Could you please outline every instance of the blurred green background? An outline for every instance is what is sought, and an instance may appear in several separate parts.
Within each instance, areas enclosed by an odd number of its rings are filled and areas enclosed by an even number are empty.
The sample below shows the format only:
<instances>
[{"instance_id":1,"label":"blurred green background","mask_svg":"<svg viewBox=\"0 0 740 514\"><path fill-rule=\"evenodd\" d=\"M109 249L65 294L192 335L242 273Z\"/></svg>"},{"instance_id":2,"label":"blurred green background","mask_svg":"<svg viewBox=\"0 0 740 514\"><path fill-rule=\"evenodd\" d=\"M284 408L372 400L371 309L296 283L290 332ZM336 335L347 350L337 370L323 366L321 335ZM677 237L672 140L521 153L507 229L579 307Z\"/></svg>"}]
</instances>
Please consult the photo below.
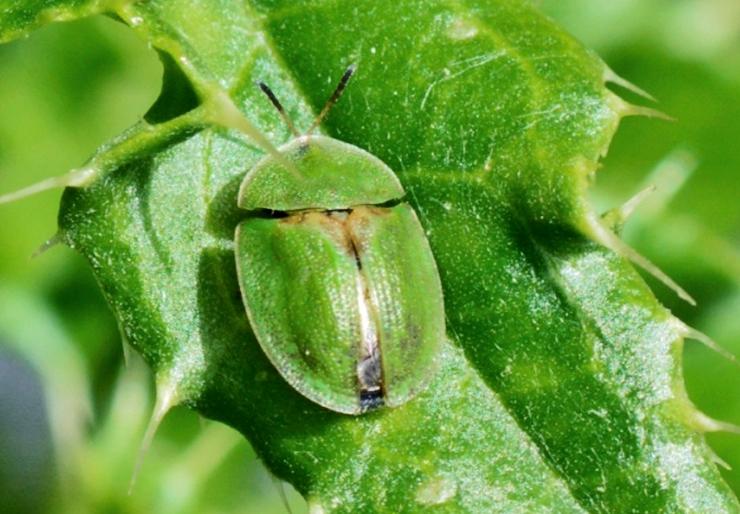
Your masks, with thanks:
<instances>
[{"instance_id":1,"label":"blurred green background","mask_svg":"<svg viewBox=\"0 0 740 514\"><path fill-rule=\"evenodd\" d=\"M57 246L36 259L29 256L55 232L58 190L0 208L0 512L116 513L121 512L263 513L286 512L278 486L243 439L227 427L205 421L183 408L175 409L165 421L145 459L131 496L126 492L153 399L152 378L134 354L126 367L117 327L84 260L69 249ZM686 322L705 333L737 356L740 350L740 1L728 0L540 0L539 5L595 51L619 74L658 97L658 108L679 120L673 123L633 118L624 121L592 189L592 202L602 211L619 205L651 183L657 186L625 227L625 238L687 289L700 302L696 309L682 303L660 284L650 282L660 299ZM139 119L157 96L162 72L155 53L122 24L101 17L46 27L27 39L0 46L0 192L6 192L81 165L100 145ZM709 416L740 425L740 371L725 359L695 342L686 342L685 373L690 397ZM722 460L734 469L722 471L736 492L740 492L740 435L709 434L708 440ZM284 486L293 512L305 512L305 504L290 487ZM620 90L628 100L646 102Z\"/></svg>"}]
</instances>

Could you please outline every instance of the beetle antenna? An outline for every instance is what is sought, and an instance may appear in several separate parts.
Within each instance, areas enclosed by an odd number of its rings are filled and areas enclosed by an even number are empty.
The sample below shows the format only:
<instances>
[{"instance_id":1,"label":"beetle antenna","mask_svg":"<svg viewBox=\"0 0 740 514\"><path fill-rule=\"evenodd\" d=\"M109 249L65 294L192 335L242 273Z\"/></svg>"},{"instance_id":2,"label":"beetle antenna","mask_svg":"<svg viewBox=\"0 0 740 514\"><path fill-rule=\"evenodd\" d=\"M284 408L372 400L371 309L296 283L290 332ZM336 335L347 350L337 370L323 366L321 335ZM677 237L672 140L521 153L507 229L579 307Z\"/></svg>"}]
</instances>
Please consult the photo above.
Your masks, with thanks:
<instances>
[{"instance_id":1,"label":"beetle antenna","mask_svg":"<svg viewBox=\"0 0 740 514\"><path fill-rule=\"evenodd\" d=\"M354 64L350 64L342 76L336 88L311 126L307 131L306 135L310 134L323 120L331 109L338 101L346 87L350 79L356 70L356 65Z\"/></svg>"},{"instance_id":2,"label":"beetle antenna","mask_svg":"<svg viewBox=\"0 0 740 514\"><path fill-rule=\"evenodd\" d=\"M289 129L295 137L300 137L300 134L297 130L293 122L289 116L288 116L283 107L271 89L263 82L259 82L259 87L265 94L279 113L281 117Z\"/></svg>"}]
</instances>

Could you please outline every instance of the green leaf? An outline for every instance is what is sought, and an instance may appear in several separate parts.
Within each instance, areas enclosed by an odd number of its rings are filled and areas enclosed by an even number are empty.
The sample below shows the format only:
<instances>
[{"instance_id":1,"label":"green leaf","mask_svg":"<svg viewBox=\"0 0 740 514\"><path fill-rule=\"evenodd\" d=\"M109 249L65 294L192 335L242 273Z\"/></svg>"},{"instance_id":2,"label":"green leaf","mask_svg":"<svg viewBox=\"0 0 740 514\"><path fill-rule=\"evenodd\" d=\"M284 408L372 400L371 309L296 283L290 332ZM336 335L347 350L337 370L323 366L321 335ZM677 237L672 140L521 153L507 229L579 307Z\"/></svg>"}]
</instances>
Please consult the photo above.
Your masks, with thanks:
<instances>
[{"instance_id":1,"label":"green leaf","mask_svg":"<svg viewBox=\"0 0 740 514\"><path fill-rule=\"evenodd\" d=\"M105 8L103 0L1 0L0 5L0 43L25 35L31 30L53 21L64 21L78 18L103 11ZM110 0L111 7L114 0Z\"/></svg>"},{"instance_id":2,"label":"green leaf","mask_svg":"<svg viewBox=\"0 0 740 514\"><path fill-rule=\"evenodd\" d=\"M59 221L62 238L88 258L127 338L157 373L160 413L178 401L242 431L274 474L293 483L316 512L503 512L638 511L739 512L740 505L720 478L700 430L719 426L695 411L684 393L679 352L688 329L660 305L623 255L638 259L602 224L585 201L585 189L622 116L644 111L626 104L605 87L606 65L526 3L511 0L400 2L308 2L205 0L182 2L152 0L137 3L81 4L57 2L66 14L102 9L132 26L165 57L164 92L146 119L100 151L73 179L63 198ZM235 274L233 231L242 214L236 207L237 190L245 172L264 154L254 140L218 125L240 126L277 144L290 138L279 117L253 84L257 79L270 83L299 127L306 128L348 63L359 63L358 75L324 124L323 132L375 153L397 172L427 232L443 280L449 340L440 356L441 370L423 395L402 407L354 417L328 412L292 390L267 361L248 326ZM41 19L45 6L13 2L0 24L0 37L10 38ZM223 87L259 132L230 112Z\"/></svg>"}]
</instances>

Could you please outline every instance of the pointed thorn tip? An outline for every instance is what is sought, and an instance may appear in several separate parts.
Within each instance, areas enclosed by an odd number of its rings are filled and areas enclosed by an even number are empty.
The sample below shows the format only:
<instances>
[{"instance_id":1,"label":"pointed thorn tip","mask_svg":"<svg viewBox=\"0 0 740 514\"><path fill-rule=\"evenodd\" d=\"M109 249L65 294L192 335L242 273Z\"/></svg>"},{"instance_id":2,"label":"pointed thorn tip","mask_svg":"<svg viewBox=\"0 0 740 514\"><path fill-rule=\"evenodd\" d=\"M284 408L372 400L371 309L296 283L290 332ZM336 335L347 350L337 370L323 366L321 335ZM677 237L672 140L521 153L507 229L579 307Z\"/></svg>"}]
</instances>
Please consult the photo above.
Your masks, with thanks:
<instances>
[{"instance_id":1,"label":"pointed thorn tip","mask_svg":"<svg viewBox=\"0 0 740 514\"><path fill-rule=\"evenodd\" d=\"M58 232L48 239L37 248L31 256L32 259L35 259L39 257L44 254L52 248L64 242L64 236L61 231Z\"/></svg>"},{"instance_id":2,"label":"pointed thorn tip","mask_svg":"<svg viewBox=\"0 0 740 514\"><path fill-rule=\"evenodd\" d=\"M61 176L48 178L14 192L8 193L0 196L0 205L20 200L51 189L69 187L84 187L94 180L98 172L95 168L87 167L73 170L66 174Z\"/></svg>"},{"instance_id":3,"label":"pointed thorn tip","mask_svg":"<svg viewBox=\"0 0 740 514\"><path fill-rule=\"evenodd\" d=\"M740 363L736 357L736 356L721 346L710 337L702 332L679 321L682 327L685 331L685 337L699 342L720 355L729 361L735 366L740 367Z\"/></svg>"},{"instance_id":4,"label":"pointed thorn tip","mask_svg":"<svg viewBox=\"0 0 740 514\"><path fill-rule=\"evenodd\" d=\"M604 72L604 81L610 83L620 86L644 98L657 103L657 99L650 93L615 73L612 69L607 66Z\"/></svg>"},{"instance_id":5,"label":"pointed thorn tip","mask_svg":"<svg viewBox=\"0 0 740 514\"><path fill-rule=\"evenodd\" d=\"M144 458L150 447L158 428L166 415L173 406L177 404L176 392L174 387L168 385L161 387L158 383L157 390L157 396L155 404L143 438L140 446L128 488L128 495L131 495L135 486Z\"/></svg>"},{"instance_id":6,"label":"pointed thorn tip","mask_svg":"<svg viewBox=\"0 0 740 514\"><path fill-rule=\"evenodd\" d=\"M696 302L693 297L680 286L664 272L648 259L628 245L601 223L598 217L589 216L588 227L592 238L596 241L620 255L626 258L653 276L676 293L682 299L691 305L696 307Z\"/></svg>"}]
</instances>

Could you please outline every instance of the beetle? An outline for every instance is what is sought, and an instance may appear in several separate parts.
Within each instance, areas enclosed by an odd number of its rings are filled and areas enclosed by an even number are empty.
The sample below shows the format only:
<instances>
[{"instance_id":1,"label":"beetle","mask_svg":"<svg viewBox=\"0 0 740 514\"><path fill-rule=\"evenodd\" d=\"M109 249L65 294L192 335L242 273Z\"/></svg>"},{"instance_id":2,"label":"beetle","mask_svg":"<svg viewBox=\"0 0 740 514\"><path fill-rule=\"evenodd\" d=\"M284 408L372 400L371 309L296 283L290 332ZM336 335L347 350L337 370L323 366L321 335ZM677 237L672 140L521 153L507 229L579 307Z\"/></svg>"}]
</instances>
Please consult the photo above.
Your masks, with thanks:
<instances>
[{"instance_id":1,"label":"beetle","mask_svg":"<svg viewBox=\"0 0 740 514\"><path fill-rule=\"evenodd\" d=\"M311 134L340 97L356 67L350 66L313 124L301 135L268 85L258 84L296 137L277 149L279 156L267 154L248 171L238 192L238 206L247 213L236 229L235 243L238 281L246 313L261 348L284 379L302 395L331 410L356 415L384 406L395 407L404 404L427 387L436 370L437 356L446 333L442 289L436 263L422 227L412 207L402 199L406 193L394 172L378 158L359 147L325 136Z\"/></svg>"}]
</instances>

